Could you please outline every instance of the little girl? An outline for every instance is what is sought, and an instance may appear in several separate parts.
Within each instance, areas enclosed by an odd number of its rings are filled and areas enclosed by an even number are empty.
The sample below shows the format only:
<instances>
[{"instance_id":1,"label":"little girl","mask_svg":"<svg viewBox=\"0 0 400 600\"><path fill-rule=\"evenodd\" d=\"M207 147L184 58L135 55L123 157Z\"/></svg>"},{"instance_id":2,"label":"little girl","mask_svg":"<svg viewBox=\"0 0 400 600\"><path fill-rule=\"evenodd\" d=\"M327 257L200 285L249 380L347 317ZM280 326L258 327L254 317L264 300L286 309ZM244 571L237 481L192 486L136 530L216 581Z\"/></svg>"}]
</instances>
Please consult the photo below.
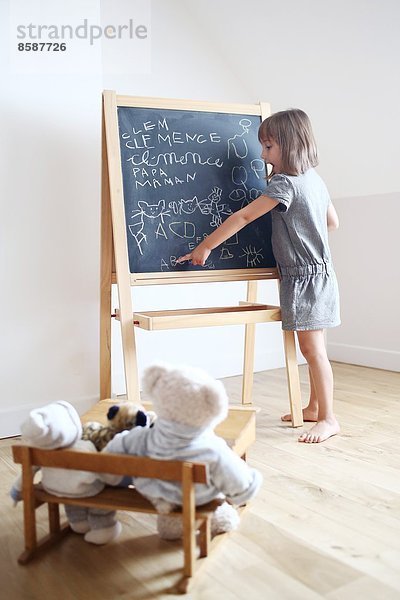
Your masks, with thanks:
<instances>
[{"instance_id":1,"label":"little girl","mask_svg":"<svg viewBox=\"0 0 400 600\"><path fill-rule=\"evenodd\" d=\"M323 329L340 325L338 287L332 264L328 241L328 230L338 229L339 220L324 183L313 168L318 164L317 151L309 117L300 109L292 109L273 114L260 124L259 139L262 145L262 159L273 168L268 178L267 192L228 218L191 252L179 258L178 262L189 260L195 265L204 265L211 251L254 220L271 211L272 221L272 244L280 277L280 299L283 329L296 331L301 351L308 363L310 384L310 398L308 406L303 409L303 420L317 422L310 430L299 437L299 441L309 443L322 442L340 431L339 425L333 412L333 373L327 356ZM290 421L290 415L284 415L281 420Z\"/></svg>"}]
</instances>

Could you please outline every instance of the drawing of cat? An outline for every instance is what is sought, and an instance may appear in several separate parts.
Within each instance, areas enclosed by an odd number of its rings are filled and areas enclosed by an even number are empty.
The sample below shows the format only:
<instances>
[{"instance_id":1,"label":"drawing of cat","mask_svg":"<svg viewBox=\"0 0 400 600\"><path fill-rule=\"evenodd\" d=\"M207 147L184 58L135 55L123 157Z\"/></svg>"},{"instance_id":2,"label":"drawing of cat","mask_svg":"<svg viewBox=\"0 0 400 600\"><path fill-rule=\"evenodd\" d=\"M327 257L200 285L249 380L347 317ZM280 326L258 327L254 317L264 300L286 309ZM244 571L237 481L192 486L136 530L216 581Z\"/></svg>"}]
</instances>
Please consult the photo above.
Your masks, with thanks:
<instances>
[{"instance_id":1,"label":"drawing of cat","mask_svg":"<svg viewBox=\"0 0 400 600\"><path fill-rule=\"evenodd\" d=\"M134 238L138 247L140 254L143 254L142 244L147 242L147 237L144 231L147 218L151 222L159 218L162 223L164 223L164 216L169 216L170 211L165 209L165 200L161 200L156 204L150 204L145 201L138 201L139 210L133 211L131 218L133 221L129 226L129 231Z\"/></svg>"}]
</instances>

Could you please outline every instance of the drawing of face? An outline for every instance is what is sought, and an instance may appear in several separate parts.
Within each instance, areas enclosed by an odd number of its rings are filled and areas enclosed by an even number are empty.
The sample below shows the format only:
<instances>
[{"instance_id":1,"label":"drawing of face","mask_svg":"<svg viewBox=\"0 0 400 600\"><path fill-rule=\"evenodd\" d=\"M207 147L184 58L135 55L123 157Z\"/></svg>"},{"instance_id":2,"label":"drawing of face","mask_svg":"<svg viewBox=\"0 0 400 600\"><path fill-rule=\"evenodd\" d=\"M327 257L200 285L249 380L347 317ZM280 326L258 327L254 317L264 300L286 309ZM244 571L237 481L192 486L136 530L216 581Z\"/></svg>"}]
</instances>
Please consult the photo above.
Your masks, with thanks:
<instances>
[{"instance_id":1,"label":"drawing of face","mask_svg":"<svg viewBox=\"0 0 400 600\"><path fill-rule=\"evenodd\" d=\"M248 119L244 118L239 121L240 126L243 128L244 132L244 133L248 133L249 129L250 125L251 127L251 121Z\"/></svg>"},{"instance_id":2,"label":"drawing of face","mask_svg":"<svg viewBox=\"0 0 400 600\"><path fill-rule=\"evenodd\" d=\"M215 187L212 191L208 196L208 199L211 200L212 203L216 203L220 200L221 196L222 190L221 188Z\"/></svg>"},{"instance_id":3,"label":"drawing of face","mask_svg":"<svg viewBox=\"0 0 400 600\"><path fill-rule=\"evenodd\" d=\"M197 196L192 197L194 198L184 201L186 200L181 200L181 212L187 214L192 214L196 209L198 205L198 201Z\"/></svg>"},{"instance_id":4,"label":"drawing of face","mask_svg":"<svg viewBox=\"0 0 400 600\"><path fill-rule=\"evenodd\" d=\"M157 204L151 205L144 201L139 201L138 206L145 216L149 218L154 219L160 216L163 212L165 208L165 200L160 200Z\"/></svg>"},{"instance_id":5,"label":"drawing of face","mask_svg":"<svg viewBox=\"0 0 400 600\"><path fill-rule=\"evenodd\" d=\"M265 163L272 165L274 174L280 173L282 168L281 165L281 152L280 148L276 142L272 139L268 139L262 141L262 150L261 157Z\"/></svg>"}]
</instances>

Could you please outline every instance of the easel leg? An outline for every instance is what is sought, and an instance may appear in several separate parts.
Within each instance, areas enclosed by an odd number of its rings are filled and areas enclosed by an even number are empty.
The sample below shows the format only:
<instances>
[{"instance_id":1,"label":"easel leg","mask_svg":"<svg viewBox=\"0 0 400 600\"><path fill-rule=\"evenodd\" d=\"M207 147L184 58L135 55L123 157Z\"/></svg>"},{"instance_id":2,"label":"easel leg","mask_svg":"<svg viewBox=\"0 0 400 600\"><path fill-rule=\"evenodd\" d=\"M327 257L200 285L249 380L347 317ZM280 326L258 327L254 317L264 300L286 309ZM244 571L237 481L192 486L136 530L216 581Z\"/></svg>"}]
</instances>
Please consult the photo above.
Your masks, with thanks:
<instances>
[{"instance_id":1,"label":"easel leg","mask_svg":"<svg viewBox=\"0 0 400 600\"><path fill-rule=\"evenodd\" d=\"M100 291L100 400L106 399L111 397L111 303L112 281L113 245L111 212L109 179L105 133L104 113L103 112L102 123L102 179L101 222Z\"/></svg>"},{"instance_id":2,"label":"easel leg","mask_svg":"<svg viewBox=\"0 0 400 600\"><path fill-rule=\"evenodd\" d=\"M246 324L245 329L244 358L242 390L242 404L252 404L252 393L254 373L254 361L255 339L255 324ZM254 303L257 301L257 281L248 281L247 286L247 302Z\"/></svg>"},{"instance_id":3,"label":"easel leg","mask_svg":"<svg viewBox=\"0 0 400 600\"><path fill-rule=\"evenodd\" d=\"M119 141L117 111L117 100L115 92L105 91L103 95L105 140L107 150L108 188L108 193L103 200L111 207L112 236L113 242L106 245L108 249L114 248L115 265L118 289L121 331L127 396L128 401L138 404L140 400L132 306L131 291L130 270L127 250L126 229L123 194L123 185L120 168L121 164ZM112 270L112 251L106 264L108 269Z\"/></svg>"},{"instance_id":4,"label":"easel leg","mask_svg":"<svg viewBox=\"0 0 400 600\"><path fill-rule=\"evenodd\" d=\"M303 425L303 419L301 399L301 393L299 375L296 351L295 338L294 332L283 330L285 355L288 385L290 405L290 409L292 418L292 427L298 427Z\"/></svg>"},{"instance_id":5,"label":"easel leg","mask_svg":"<svg viewBox=\"0 0 400 600\"><path fill-rule=\"evenodd\" d=\"M140 394L136 353L136 347L133 322L132 321L132 311L130 311L129 318L123 318L122 314L123 312L121 302L121 329L123 349L126 386L127 396L127 400L136 404L140 404Z\"/></svg>"}]
</instances>

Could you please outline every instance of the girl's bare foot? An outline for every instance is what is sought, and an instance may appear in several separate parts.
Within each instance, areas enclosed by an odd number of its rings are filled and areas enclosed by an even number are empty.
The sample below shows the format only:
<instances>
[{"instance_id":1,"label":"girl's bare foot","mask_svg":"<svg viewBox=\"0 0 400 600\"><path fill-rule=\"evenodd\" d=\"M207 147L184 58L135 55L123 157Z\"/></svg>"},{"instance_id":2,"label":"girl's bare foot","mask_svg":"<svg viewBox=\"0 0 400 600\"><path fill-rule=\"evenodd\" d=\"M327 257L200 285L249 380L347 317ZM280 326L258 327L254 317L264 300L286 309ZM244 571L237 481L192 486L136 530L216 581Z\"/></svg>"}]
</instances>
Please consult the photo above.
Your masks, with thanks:
<instances>
[{"instance_id":1,"label":"girl's bare foot","mask_svg":"<svg viewBox=\"0 0 400 600\"><path fill-rule=\"evenodd\" d=\"M340 432L340 428L336 418L333 417L332 419L327 419L319 421L307 432L304 432L298 439L299 442L310 443L319 443L324 441Z\"/></svg>"},{"instance_id":2,"label":"girl's bare foot","mask_svg":"<svg viewBox=\"0 0 400 600\"><path fill-rule=\"evenodd\" d=\"M314 410L311 409L307 406L302 410L303 414L303 421L306 422L317 422L318 420L318 409ZM281 417L282 422L290 422L292 419L291 414L286 414Z\"/></svg>"}]
</instances>

